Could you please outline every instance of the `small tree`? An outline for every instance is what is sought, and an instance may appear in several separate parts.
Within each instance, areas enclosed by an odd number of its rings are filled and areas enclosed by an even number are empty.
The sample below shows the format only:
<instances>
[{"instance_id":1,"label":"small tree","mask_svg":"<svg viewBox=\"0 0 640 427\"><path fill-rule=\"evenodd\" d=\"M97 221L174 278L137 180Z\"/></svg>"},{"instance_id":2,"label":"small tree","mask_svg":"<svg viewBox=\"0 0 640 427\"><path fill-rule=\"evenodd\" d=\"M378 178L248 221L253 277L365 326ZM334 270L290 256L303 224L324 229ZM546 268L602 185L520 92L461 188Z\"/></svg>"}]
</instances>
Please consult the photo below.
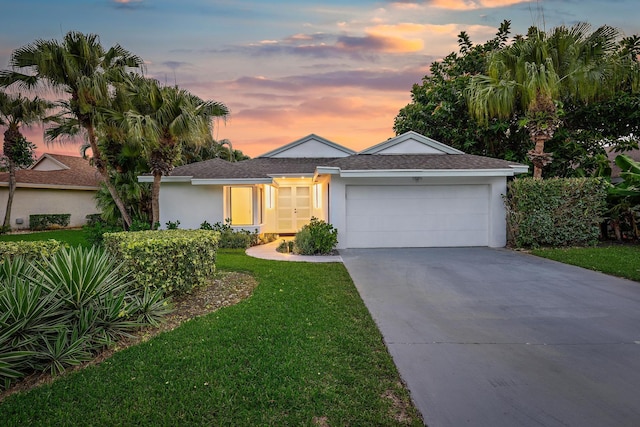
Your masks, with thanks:
<instances>
[{"instance_id":1,"label":"small tree","mask_svg":"<svg viewBox=\"0 0 640 427\"><path fill-rule=\"evenodd\" d=\"M4 133L3 156L2 160L9 173L9 191L2 230L10 229L10 220L13 200L16 187L16 170L28 167L33 163L35 146L23 136L20 129L22 125L28 126L43 119L48 109L52 107L51 103L37 97L32 100L19 95L15 96L0 92L0 125L8 126Z\"/></svg>"}]
</instances>

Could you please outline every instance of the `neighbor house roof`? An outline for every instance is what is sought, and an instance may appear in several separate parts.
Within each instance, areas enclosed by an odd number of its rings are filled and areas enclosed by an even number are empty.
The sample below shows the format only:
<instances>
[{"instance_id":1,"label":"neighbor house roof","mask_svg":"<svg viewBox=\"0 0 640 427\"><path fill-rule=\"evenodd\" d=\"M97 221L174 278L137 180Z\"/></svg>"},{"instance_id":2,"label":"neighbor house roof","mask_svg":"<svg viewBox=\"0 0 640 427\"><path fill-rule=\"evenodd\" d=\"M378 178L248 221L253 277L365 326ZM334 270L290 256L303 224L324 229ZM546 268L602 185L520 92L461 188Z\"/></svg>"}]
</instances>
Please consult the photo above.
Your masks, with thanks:
<instances>
[{"instance_id":1,"label":"neighbor house roof","mask_svg":"<svg viewBox=\"0 0 640 427\"><path fill-rule=\"evenodd\" d=\"M16 177L17 187L44 188L81 189L94 190L98 189L100 180L98 173L88 160L81 157L47 153L42 156L28 169L16 171ZM0 186L8 186L9 176L8 172L0 173ZM47 169L39 169L39 165L47 163Z\"/></svg>"}]
</instances>

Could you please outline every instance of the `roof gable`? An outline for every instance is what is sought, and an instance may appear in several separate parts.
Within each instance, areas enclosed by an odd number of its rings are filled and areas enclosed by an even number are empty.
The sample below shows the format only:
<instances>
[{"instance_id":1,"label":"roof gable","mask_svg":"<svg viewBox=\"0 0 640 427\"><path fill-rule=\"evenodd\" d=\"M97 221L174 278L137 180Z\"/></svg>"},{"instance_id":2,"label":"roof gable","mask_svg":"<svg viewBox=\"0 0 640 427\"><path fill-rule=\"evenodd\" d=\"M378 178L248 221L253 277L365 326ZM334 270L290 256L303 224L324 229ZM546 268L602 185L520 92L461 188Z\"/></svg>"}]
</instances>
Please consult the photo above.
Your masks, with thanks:
<instances>
[{"instance_id":1,"label":"roof gable","mask_svg":"<svg viewBox=\"0 0 640 427\"><path fill-rule=\"evenodd\" d=\"M413 131L409 131L360 152L359 154L374 154L378 155L405 154L464 154L463 152L454 148Z\"/></svg>"},{"instance_id":2,"label":"roof gable","mask_svg":"<svg viewBox=\"0 0 640 427\"><path fill-rule=\"evenodd\" d=\"M16 171L17 187L44 188L74 189L91 190L98 190L101 179L98 173L88 160L81 157L46 153L40 157L31 168ZM0 187L8 186L9 174L5 172L0 174Z\"/></svg>"},{"instance_id":3,"label":"roof gable","mask_svg":"<svg viewBox=\"0 0 640 427\"><path fill-rule=\"evenodd\" d=\"M32 165L27 169L34 170L43 171L66 170L71 169L60 160L56 159L52 154L45 153Z\"/></svg>"},{"instance_id":4,"label":"roof gable","mask_svg":"<svg viewBox=\"0 0 640 427\"><path fill-rule=\"evenodd\" d=\"M310 135L259 156L259 158L330 158L345 157L354 154L356 152L319 136L311 133Z\"/></svg>"}]
</instances>

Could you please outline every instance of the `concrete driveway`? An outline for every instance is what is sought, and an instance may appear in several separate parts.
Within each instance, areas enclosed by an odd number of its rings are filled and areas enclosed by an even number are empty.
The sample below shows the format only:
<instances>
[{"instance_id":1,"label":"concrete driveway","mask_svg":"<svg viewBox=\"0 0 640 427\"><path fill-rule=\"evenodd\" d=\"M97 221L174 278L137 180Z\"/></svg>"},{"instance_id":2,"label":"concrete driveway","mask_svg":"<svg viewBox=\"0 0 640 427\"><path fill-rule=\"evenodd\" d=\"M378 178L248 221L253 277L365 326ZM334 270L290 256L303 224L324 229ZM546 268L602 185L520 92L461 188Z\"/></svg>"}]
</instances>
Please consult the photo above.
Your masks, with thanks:
<instances>
[{"instance_id":1,"label":"concrete driveway","mask_svg":"<svg viewBox=\"0 0 640 427\"><path fill-rule=\"evenodd\" d=\"M640 426L640 283L633 282L503 249L477 248L431 248L427 249L363 249L341 250L340 254L364 301L380 329L397 366L427 424L431 427L454 426L598 426Z\"/></svg>"}]
</instances>

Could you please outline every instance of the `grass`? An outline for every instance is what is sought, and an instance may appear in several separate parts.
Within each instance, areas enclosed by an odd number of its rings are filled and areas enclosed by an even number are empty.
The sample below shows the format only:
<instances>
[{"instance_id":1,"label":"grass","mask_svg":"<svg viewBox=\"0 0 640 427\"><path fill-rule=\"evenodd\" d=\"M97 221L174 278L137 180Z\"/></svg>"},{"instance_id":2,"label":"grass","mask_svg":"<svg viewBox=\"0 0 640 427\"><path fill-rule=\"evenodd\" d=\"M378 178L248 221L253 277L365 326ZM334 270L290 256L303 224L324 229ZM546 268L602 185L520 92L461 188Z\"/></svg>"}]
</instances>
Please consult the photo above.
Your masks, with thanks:
<instances>
[{"instance_id":1,"label":"grass","mask_svg":"<svg viewBox=\"0 0 640 427\"><path fill-rule=\"evenodd\" d=\"M625 278L636 281L640 281L640 246L636 245L606 245L608 246L577 248L549 248L532 250L531 252L535 255L551 259L565 263Z\"/></svg>"},{"instance_id":2,"label":"grass","mask_svg":"<svg viewBox=\"0 0 640 427\"><path fill-rule=\"evenodd\" d=\"M24 393L8 397L0 406L0 417L5 425L218 425L241 426L268 425L350 425L354 426L423 425L400 378L381 336L342 264L293 263L261 260L248 257L240 250L221 250L218 259L218 266L221 270L250 272L260 282L252 297L238 304L190 321L172 331L164 333L142 344L119 352L105 362L62 377L53 383Z\"/></svg>"},{"instance_id":3,"label":"grass","mask_svg":"<svg viewBox=\"0 0 640 427\"><path fill-rule=\"evenodd\" d=\"M56 230L39 232L16 234L10 234L0 235L0 241L35 241L52 239L67 243L71 246L76 246L80 245L86 247L90 246L85 237L85 231L78 229L65 229L61 230Z\"/></svg>"}]
</instances>

